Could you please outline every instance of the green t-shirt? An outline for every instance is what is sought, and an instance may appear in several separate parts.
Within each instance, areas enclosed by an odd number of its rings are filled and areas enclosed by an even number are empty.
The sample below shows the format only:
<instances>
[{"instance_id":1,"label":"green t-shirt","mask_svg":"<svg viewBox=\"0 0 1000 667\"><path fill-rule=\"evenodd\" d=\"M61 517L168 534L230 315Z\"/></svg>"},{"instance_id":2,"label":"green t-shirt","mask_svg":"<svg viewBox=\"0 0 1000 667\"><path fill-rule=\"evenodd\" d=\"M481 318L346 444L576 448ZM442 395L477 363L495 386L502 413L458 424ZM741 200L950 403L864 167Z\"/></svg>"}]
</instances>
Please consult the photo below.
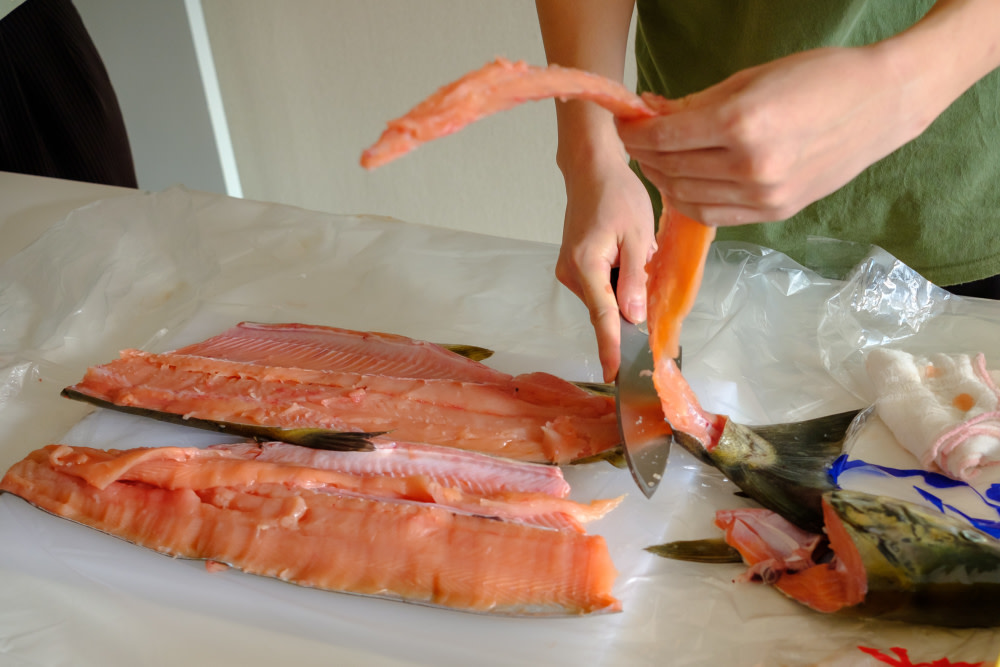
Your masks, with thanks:
<instances>
[{"instance_id":1,"label":"green t-shirt","mask_svg":"<svg viewBox=\"0 0 1000 667\"><path fill-rule=\"evenodd\" d=\"M879 245L935 283L949 285L1000 274L1000 70L994 70L952 104L922 135L865 170L848 184L786 221L719 228L717 239L742 240L778 250L804 263L806 239L812 235ZM862 46L896 35L916 23L934 4L933 0L890 2L883 0L739 0L638 0L636 50L639 89L674 98L702 90L740 70L800 51L825 46ZM659 196L650 188L657 209Z\"/></svg>"}]
</instances>

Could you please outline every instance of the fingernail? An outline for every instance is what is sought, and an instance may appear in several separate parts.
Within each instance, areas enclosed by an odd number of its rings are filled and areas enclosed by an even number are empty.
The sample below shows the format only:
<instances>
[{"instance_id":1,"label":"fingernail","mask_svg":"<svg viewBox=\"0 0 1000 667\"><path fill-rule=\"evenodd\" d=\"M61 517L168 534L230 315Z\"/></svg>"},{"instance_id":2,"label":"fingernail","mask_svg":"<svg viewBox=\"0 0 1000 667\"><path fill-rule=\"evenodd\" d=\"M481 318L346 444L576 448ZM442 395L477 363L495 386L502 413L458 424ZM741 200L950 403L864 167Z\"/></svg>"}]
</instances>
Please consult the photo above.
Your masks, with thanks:
<instances>
[{"instance_id":1,"label":"fingernail","mask_svg":"<svg viewBox=\"0 0 1000 667\"><path fill-rule=\"evenodd\" d=\"M646 313L645 302L641 300L634 300L627 303L627 313L628 317L632 322L637 323L645 321L646 317Z\"/></svg>"}]
</instances>

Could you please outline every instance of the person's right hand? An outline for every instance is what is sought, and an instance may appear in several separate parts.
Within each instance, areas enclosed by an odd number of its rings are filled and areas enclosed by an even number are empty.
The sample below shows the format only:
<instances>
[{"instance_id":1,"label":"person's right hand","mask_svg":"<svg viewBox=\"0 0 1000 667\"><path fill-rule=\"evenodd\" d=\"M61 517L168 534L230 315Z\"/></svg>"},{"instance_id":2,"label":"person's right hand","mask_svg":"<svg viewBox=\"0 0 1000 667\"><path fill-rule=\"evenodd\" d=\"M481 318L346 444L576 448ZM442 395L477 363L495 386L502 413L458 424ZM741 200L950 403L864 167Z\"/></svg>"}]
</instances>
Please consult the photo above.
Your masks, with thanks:
<instances>
[{"instance_id":1,"label":"person's right hand","mask_svg":"<svg viewBox=\"0 0 1000 667\"><path fill-rule=\"evenodd\" d=\"M615 158L600 164L590 164L587 168L564 172L567 200L562 242L556 269L557 279L578 296L588 308L596 336L603 377L606 382L614 381L620 364L620 312L630 321L638 323L646 319L646 265L655 247L652 207L645 187L623 159ZM618 266L617 297L611 286L611 268Z\"/></svg>"}]
</instances>

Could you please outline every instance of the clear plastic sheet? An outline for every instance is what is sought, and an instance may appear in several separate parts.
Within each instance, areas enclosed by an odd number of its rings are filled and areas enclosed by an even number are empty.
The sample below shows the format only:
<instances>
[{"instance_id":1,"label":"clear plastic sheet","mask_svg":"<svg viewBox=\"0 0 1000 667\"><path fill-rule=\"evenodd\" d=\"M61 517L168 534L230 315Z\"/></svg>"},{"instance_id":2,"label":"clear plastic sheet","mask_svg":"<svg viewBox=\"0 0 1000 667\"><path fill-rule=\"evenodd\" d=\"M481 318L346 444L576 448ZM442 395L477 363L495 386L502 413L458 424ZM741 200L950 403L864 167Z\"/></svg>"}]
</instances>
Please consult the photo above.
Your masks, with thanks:
<instances>
[{"instance_id":1,"label":"clear plastic sheet","mask_svg":"<svg viewBox=\"0 0 1000 667\"><path fill-rule=\"evenodd\" d=\"M985 353L989 368L1000 367L1000 304L989 300L957 297L928 282L912 269L880 248L870 247L868 252L846 275L844 285L825 305L818 332L825 366L843 387L866 403L873 403L875 396L864 369L864 354L875 346L889 346L915 354L946 353Z\"/></svg>"},{"instance_id":2,"label":"clear plastic sheet","mask_svg":"<svg viewBox=\"0 0 1000 667\"><path fill-rule=\"evenodd\" d=\"M642 497L625 471L601 463L567 470L576 498L627 496L625 503L590 530L605 536L620 574L616 589L626 611L615 615L559 619L518 619L481 616L312 590L234 572L208 573L200 562L174 560L43 513L9 495L0 496L0 661L4 664L223 664L544 665L853 665L876 664L855 646L906 646L914 659L982 660L998 653L994 632L941 630L822 616L763 586L733 584L739 565L697 565L657 559L642 548L668 540L714 536L714 510L744 504L727 481L676 449L660 489L650 502ZM498 351L488 363L511 373L542 369L573 380L598 381L600 370L586 310L553 276L557 247L360 216L335 216L175 189L107 200L74 212L27 249L0 265L0 467L5 469L38 446L57 441L105 447L221 442L217 435L100 411L60 398L59 390L127 346L162 351L209 336L241 320L304 322L397 333L440 342L468 342ZM906 337L893 319L898 300L888 280L874 277L892 258L876 256L871 268L845 280L825 278L777 253L739 244L717 244L707 267L704 286L683 333L684 372L707 408L750 424L797 420L864 406L866 397L851 379L858 346ZM933 332L955 346L982 347L998 317L994 309L943 296L924 285L913 298L925 298Z\"/></svg>"}]
</instances>

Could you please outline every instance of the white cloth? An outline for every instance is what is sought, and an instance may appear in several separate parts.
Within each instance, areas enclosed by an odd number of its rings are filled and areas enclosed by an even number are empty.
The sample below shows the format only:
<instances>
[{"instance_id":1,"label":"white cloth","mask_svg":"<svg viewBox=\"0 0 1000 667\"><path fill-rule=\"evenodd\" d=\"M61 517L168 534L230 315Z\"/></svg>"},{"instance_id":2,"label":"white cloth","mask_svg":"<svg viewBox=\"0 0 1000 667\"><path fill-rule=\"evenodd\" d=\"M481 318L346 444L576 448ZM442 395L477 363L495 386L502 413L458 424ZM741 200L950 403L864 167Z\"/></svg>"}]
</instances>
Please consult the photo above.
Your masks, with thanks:
<instances>
[{"instance_id":1,"label":"white cloth","mask_svg":"<svg viewBox=\"0 0 1000 667\"><path fill-rule=\"evenodd\" d=\"M887 348L876 348L866 355L866 369L876 391L876 409L899 443L917 458L925 470L942 472L950 477L968 481L983 467L1000 463L1000 391L981 354L974 358L966 354L935 354L925 357Z\"/></svg>"}]
</instances>

